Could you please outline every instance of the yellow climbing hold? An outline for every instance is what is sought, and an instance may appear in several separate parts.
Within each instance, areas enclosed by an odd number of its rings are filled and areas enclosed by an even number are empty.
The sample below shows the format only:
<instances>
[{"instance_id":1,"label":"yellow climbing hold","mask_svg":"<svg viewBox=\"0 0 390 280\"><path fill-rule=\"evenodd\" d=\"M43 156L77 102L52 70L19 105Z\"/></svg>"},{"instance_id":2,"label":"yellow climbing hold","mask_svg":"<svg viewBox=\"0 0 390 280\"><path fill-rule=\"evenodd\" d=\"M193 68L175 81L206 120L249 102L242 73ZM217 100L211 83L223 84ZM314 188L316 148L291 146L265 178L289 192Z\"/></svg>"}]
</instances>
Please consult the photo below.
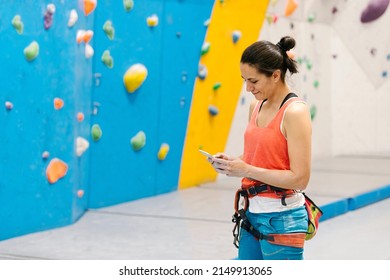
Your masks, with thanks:
<instances>
[{"instance_id":1,"label":"yellow climbing hold","mask_svg":"<svg viewBox=\"0 0 390 280\"><path fill-rule=\"evenodd\" d=\"M168 144L166 143L162 143L158 152L157 156L159 160L164 160L166 157L168 153L170 148Z\"/></svg>"},{"instance_id":2,"label":"yellow climbing hold","mask_svg":"<svg viewBox=\"0 0 390 280\"><path fill-rule=\"evenodd\" d=\"M146 21L147 21L147 25L150 27L154 27L158 25L158 20L159 20L157 15L155 14L151 15L153 16L148 17Z\"/></svg>"},{"instance_id":3,"label":"yellow climbing hold","mask_svg":"<svg viewBox=\"0 0 390 280\"><path fill-rule=\"evenodd\" d=\"M126 89L129 93L133 93L134 92L142 85L146 78L148 74L147 68L142 64L138 63L133 65L128 69L124 75L123 79L124 85Z\"/></svg>"}]
</instances>

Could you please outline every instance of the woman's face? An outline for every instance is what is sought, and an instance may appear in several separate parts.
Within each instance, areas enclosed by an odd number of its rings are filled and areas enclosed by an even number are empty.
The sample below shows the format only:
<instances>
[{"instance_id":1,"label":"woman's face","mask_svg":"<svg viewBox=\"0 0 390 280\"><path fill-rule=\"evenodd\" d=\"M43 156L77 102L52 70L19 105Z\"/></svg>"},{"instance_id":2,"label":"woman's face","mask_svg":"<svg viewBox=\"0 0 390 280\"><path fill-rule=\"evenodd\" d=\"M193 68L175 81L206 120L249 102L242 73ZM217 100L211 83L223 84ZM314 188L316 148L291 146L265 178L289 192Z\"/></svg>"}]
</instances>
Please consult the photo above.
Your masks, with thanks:
<instances>
[{"instance_id":1,"label":"woman's face","mask_svg":"<svg viewBox=\"0 0 390 280\"><path fill-rule=\"evenodd\" d=\"M241 63L240 67L241 75L244 80L246 84L246 91L251 92L257 100L262 100L267 98L272 92L272 86L274 85L272 76L268 77L264 74L259 73L256 68L246 63Z\"/></svg>"}]
</instances>

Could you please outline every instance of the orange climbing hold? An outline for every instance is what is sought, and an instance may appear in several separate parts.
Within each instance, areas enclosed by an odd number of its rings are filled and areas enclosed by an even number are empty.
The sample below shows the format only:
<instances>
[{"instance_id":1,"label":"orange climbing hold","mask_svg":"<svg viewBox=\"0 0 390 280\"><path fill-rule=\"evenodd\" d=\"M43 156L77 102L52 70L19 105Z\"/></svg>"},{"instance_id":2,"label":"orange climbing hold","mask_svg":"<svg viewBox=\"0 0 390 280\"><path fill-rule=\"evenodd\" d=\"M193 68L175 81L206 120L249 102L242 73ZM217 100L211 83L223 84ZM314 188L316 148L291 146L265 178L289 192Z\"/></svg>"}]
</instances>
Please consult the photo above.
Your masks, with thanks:
<instances>
[{"instance_id":1,"label":"orange climbing hold","mask_svg":"<svg viewBox=\"0 0 390 280\"><path fill-rule=\"evenodd\" d=\"M288 0L286 4L285 11L285 15L286 17L291 15L296 9L298 5L296 1L294 0Z\"/></svg>"},{"instance_id":2,"label":"orange climbing hold","mask_svg":"<svg viewBox=\"0 0 390 280\"><path fill-rule=\"evenodd\" d=\"M59 98L55 98L54 101L54 107L56 110L60 110L64 105L64 101L63 100Z\"/></svg>"},{"instance_id":3,"label":"orange climbing hold","mask_svg":"<svg viewBox=\"0 0 390 280\"><path fill-rule=\"evenodd\" d=\"M97 0L84 0L84 14L87 16L92 13L95 9L97 5Z\"/></svg>"},{"instance_id":4,"label":"orange climbing hold","mask_svg":"<svg viewBox=\"0 0 390 280\"><path fill-rule=\"evenodd\" d=\"M46 173L47 179L51 184L55 183L60 179L66 175L68 169L68 165L64 162L61 160L57 158L55 158L51 160L46 170Z\"/></svg>"},{"instance_id":5,"label":"orange climbing hold","mask_svg":"<svg viewBox=\"0 0 390 280\"><path fill-rule=\"evenodd\" d=\"M77 119L80 123L81 122L84 120L84 114L81 112L80 111L77 115Z\"/></svg>"}]
</instances>

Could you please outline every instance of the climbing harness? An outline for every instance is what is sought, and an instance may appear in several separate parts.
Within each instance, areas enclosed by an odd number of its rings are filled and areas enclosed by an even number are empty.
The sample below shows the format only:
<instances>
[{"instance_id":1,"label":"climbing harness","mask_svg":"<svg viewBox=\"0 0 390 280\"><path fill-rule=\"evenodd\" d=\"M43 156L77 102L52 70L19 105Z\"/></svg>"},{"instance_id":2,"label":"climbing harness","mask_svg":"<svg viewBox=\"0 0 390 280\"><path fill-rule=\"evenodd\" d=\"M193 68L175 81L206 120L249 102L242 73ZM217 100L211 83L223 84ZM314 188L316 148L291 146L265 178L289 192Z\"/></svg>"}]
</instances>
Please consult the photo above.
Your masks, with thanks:
<instances>
[{"instance_id":1,"label":"climbing harness","mask_svg":"<svg viewBox=\"0 0 390 280\"><path fill-rule=\"evenodd\" d=\"M233 238L234 236L233 244L239 249L240 228L244 229L253 235L257 240L266 240L271 243L279 245L303 248L306 235L306 232L279 234L268 234L266 235L261 233L252 226L246 214L249 204L249 198L260 194L263 196L280 198L283 205L286 205L285 199L295 193L295 190L287 190L264 184L258 186L254 186L247 189L240 188L236 191L234 207L235 212L232 217L232 222L236 224L233 229ZM243 208L239 209L239 205L241 201L243 197Z\"/></svg>"}]
</instances>

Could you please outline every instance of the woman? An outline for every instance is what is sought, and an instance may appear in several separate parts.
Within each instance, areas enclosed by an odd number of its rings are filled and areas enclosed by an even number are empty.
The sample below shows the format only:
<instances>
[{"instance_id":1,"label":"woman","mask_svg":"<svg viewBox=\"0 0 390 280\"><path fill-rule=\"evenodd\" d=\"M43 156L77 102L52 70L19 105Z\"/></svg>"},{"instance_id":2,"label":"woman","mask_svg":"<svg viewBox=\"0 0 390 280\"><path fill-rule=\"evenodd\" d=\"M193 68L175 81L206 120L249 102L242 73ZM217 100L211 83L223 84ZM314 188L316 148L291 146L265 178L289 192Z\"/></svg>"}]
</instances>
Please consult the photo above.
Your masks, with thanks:
<instances>
[{"instance_id":1,"label":"woman","mask_svg":"<svg viewBox=\"0 0 390 280\"><path fill-rule=\"evenodd\" d=\"M307 187L310 178L311 166L311 121L309 111L305 103L297 97L291 97L291 91L285 80L287 70L292 74L298 72L296 62L286 53L295 46L295 40L291 37L287 36L282 38L276 45L267 41L259 41L252 44L243 52L240 65L241 75L246 84L246 90L254 95L255 99L250 106L250 115L244 138L244 153L239 157L232 157L222 153L218 153L209 159L216 171L227 176L243 177L242 182L242 189L248 193L249 205L246 214L252 226L258 231L266 236L273 236L280 237L281 242L271 242L265 239L258 239L244 229L241 230L239 246L239 259L263 259L267 260L282 259L303 259L303 246L305 233L308 225L307 214L304 205L304 195L300 192ZM300 240L294 239L297 235Z\"/></svg>"}]
</instances>

